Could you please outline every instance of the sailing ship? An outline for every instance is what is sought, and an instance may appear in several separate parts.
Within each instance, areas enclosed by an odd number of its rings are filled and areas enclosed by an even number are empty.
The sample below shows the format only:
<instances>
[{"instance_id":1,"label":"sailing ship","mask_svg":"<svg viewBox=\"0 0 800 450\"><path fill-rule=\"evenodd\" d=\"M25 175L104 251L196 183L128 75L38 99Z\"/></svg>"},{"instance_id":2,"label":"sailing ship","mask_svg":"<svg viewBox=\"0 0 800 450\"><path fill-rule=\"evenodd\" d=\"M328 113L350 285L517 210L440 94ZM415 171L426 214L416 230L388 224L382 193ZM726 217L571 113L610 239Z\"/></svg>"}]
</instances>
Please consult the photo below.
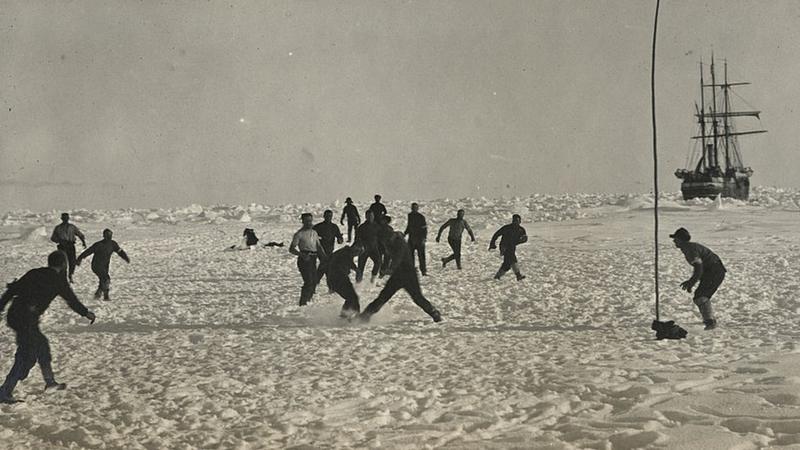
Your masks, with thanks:
<instances>
[{"instance_id":1,"label":"sailing ship","mask_svg":"<svg viewBox=\"0 0 800 450\"><path fill-rule=\"evenodd\" d=\"M703 63L700 64L700 105L694 104L699 130L698 135L691 138L696 142L689 157L686 169L678 169L675 173L677 178L682 179L681 190L684 199L728 197L745 200L749 197L750 178L754 171L743 164L737 136L765 133L764 129L738 131L733 120L744 117L754 117L760 121L760 111L734 111L731 106L731 96L736 95L731 88L735 86L748 85L750 82L728 82L728 74L727 61L725 61L723 81L719 84L716 79L714 59L712 54L710 69L711 84L705 84ZM706 105L708 92L710 95L710 105Z\"/></svg>"}]
</instances>

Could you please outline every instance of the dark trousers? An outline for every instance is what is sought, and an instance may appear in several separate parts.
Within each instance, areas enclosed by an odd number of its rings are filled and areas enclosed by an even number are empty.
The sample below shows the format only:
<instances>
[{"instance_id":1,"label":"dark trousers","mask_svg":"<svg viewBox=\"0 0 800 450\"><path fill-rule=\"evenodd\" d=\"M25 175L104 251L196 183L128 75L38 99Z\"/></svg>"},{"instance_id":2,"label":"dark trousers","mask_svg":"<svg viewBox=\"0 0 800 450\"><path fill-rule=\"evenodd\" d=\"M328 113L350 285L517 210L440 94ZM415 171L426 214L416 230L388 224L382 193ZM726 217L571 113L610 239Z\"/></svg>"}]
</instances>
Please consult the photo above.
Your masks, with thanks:
<instances>
[{"instance_id":1,"label":"dark trousers","mask_svg":"<svg viewBox=\"0 0 800 450\"><path fill-rule=\"evenodd\" d=\"M501 271L506 272L512 268L512 266L518 262L517 258L515 254L515 250L504 250L503 257L503 262L500 269Z\"/></svg>"},{"instance_id":2,"label":"dark trousers","mask_svg":"<svg viewBox=\"0 0 800 450\"><path fill-rule=\"evenodd\" d=\"M307 258L305 261L302 256L299 256L297 260L297 266L303 279L303 283L300 296L299 305L302 306L306 305L314 295L317 283L317 258L315 254L307 254Z\"/></svg>"},{"instance_id":3,"label":"dark trousers","mask_svg":"<svg viewBox=\"0 0 800 450\"><path fill-rule=\"evenodd\" d=\"M348 276L336 275L331 276L329 273L328 278L329 284L334 292L341 296L345 301L341 310L348 310L358 312L360 311L360 307L359 298Z\"/></svg>"},{"instance_id":4,"label":"dark trousers","mask_svg":"<svg viewBox=\"0 0 800 450\"><path fill-rule=\"evenodd\" d=\"M25 379L34 365L38 362L46 384L53 383L54 379L51 363L52 359L48 340L40 331L38 321L32 320L9 325L16 333L17 348L13 365L0 390L0 396L10 396L19 381Z\"/></svg>"},{"instance_id":5,"label":"dark trousers","mask_svg":"<svg viewBox=\"0 0 800 450\"><path fill-rule=\"evenodd\" d=\"M66 254L68 263L68 273L70 280L71 280L75 270L76 262L76 253L75 244L70 242L62 242L57 245L57 249L60 250Z\"/></svg>"},{"instance_id":6,"label":"dark trousers","mask_svg":"<svg viewBox=\"0 0 800 450\"><path fill-rule=\"evenodd\" d=\"M415 304L428 314L431 315L435 309L431 303L425 298L422 292L417 275L415 270L401 269L392 274L376 299L367 306L362 314L368 317L378 312L398 290L405 289Z\"/></svg>"},{"instance_id":7,"label":"dark trousers","mask_svg":"<svg viewBox=\"0 0 800 450\"><path fill-rule=\"evenodd\" d=\"M371 259L373 263L372 272L373 277L379 273L382 261L381 256L377 248L371 248L369 249L365 249L365 252L359 255L356 276L356 281L361 282L363 278L364 268L365 270L367 259Z\"/></svg>"},{"instance_id":8,"label":"dark trousers","mask_svg":"<svg viewBox=\"0 0 800 450\"><path fill-rule=\"evenodd\" d=\"M461 246L462 244L461 239L448 238L448 243L454 253L449 256L443 259L445 264L450 261L455 260L458 268L461 269Z\"/></svg>"},{"instance_id":9,"label":"dark trousers","mask_svg":"<svg viewBox=\"0 0 800 450\"><path fill-rule=\"evenodd\" d=\"M350 243L352 238L353 231L358 227L358 222L348 220L347 227L347 242Z\"/></svg>"},{"instance_id":10,"label":"dark trousers","mask_svg":"<svg viewBox=\"0 0 800 450\"><path fill-rule=\"evenodd\" d=\"M412 252L412 260L415 250L418 256L420 272L425 276L427 272L426 265L425 241L425 237L410 237L408 242Z\"/></svg>"},{"instance_id":11,"label":"dark trousers","mask_svg":"<svg viewBox=\"0 0 800 450\"><path fill-rule=\"evenodd\" d=\"M111 280L108 268L93 267L92 268L93 273L98 277L99 281L98 287L98 291L107 294L110 290L110 286Z\"/></svg>"},{"instance_id":12,"label":"dark trousers","mask_svg":"<svg viewBox=\"0 0 800 450\"><path fill-rule=\"evenodd\" d=\"M317 283L319 284L328 271L329 262L334 250L334 244L332 243L328 244L323 242L322 246L325 251L327 255L324 259L320 259L318 268L317 269ZM326 280L328 288L332 290L330 279Z\"/></svg>"},{"instance_id":13,"label":"dark trousers","mask_svg":"<svg viewBox=\"0 0 800 450\"><path fill-rule=\"evenodd\" d=\"M379 274L381 278L385 275L390 273L391 261L391 253L387 250L385 246L380 247L381 261Z\"/></svg>"}]
</instances>

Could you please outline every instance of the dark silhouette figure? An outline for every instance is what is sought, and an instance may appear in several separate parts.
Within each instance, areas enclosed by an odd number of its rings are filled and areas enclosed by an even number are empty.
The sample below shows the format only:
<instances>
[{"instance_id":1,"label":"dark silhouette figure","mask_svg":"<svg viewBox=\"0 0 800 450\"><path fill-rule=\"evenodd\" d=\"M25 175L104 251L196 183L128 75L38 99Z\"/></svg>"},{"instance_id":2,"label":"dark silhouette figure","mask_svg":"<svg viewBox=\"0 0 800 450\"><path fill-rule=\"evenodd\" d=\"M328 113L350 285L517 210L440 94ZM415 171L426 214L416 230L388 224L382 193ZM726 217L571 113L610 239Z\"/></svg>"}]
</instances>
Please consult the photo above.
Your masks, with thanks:
<instances>
[{"instance_id":1,"label":"dark silhouette figure","mask_svg":"<svg viewBox=\"0 0 800 450\"><path fill-rule=\"evenodd\" d=\"M370 317L378 312L389 299L400 289L405 289L414 302L436 322L440 322L442 318L440 313L424 296L421 289L409 246L400 232L396 232L389 243L389 250L392 254L393 268L392 273L384 287L374 301L369 304L359 316L362 321L369 321Z\"/></svg>"},{"instance_id":2,"label":"dark silhouette figure","mask_svg":"<svg viewBox=\"0 0 800 450\"><path fill-rule=\"evenodd\" d=\"M381 219L387 214L387 210L385 206L381 202L382 197L378 194L375 194L374 199L374 203L370 205L369 209L373 214L376 222L380 223Z\"/></svg>"},{"instance_id":3,"label":"dark silhouette figure","mask_svg":"<svg viewBox=\"0 0 800 450\"><path fill-rule=\"evenodd\" d=\"M411 204L411 211L408 215L407 225L404 234L408 236L408 242L412 252L412 260L414 252L416 252L419 262L420 271L423 276L427 275L425 247L427 236L427 225L425 216L419 213L419 206L416 202Z\"/></svg>"},{"instance_id":4,"label":"dark silhouette figure","mask_svg":"<svg viewBox=\"0 0 800 450\"><path fill-rule=\"evenodd\" d=\"M527 235L525 230L521 225L521 216L514 214L512 217L512 223L503 226L493 235L489 247L489 251L496 248L495 241L501 237L500 246L500 252L503 257L503 263L493 278L498 280L508 271L513 269L518 282L526 278L520 271L518 265L518 261L515 253L517 245L527 242Z\"/></svg>"},{"instance_id":5,"label":"dark silhouette figure","mask_svg":"<svg viewBox=\"0 0 800 450\"><path fill-rule=\"evenodd\" d=\"M344 206L340 220L340 225L344 225L345 217L347 220L347 242L350 243L351 242L352 234L361 223L361 219L358 210L349 196L345 201L346 205Z\"/></svg>"},{"instance_id":6,"label":"dark silhouette figure","mask_svg":"<svg viewBox=\"0 0 800 450\"><path fill-rule=\"evenodd\" d=\"M28 271L23 277L9 284L6 291L0 297L0 314L7 304L11 303L7 317L7 324L15 332L17 348L12 367L0 389L0 403L15 403L13 392L18 382L25 379L34 365L38 362L45 382L45 389L61 390L66 388L66 384L58 383L55 379L51 363L52 358L48 340L39 328L40 317L49 307L53 299L57 296L64 298L70 308L78 314L94 322L96 316L81 303L69 285L65 273L68 269L67 259L63 251L54 251L48 257L48 266Z\"/></svg>"},{"instance_id":7,"label":"dark silhouette figure","mask_svg":"<svg viewBox=\"0 0 800 450\"><path fill-rule=\"evenodd\" d=\"M126 263L130 263L129 257L119 246L117 242L112 239L114 233L109 229L103 230L103 240L97 242L80 254L76 261L76 265L80 265L81 261L90 255L94 255L92 259L91 267L93 272L99 278L99 285L94 295L95 299L100 298L101 294L106 301L110 300L109 294L111 279L109 270L111 255L115 253L119 255Z\"/></svg>"},{"instance_id":8,"label":"dark silhouette figure","mask_svg":"<svg viewBox=\"0 0 800 450\"><path fill-rule=\"evenodd\" d=\"M380 270L382 260L378 240L379 240L380 226L375 222L373 211L366 211L366 222L362 223L356 231L355 243L363 246L364 252L359 255L356 276L356 282L362 282L365 266L368 258L373 261L371 282L374 282Z\"/></svg>"},{"instance_id":9,"label":"dark silhouette figure","mask_svg":"<svg viewBox=\"0 0 800 450\"><path fill-rule=\"evenodd\" d=\"M326 210L323 214L323 221L313 226L313 228L319 236L321 243L326 255L329 257L333 254L336 242L343 244L343 237L338 226L332 222L333 214L332 210ZM327 270L328 258L321 258L317 273L317 283L321 281ZM329 282L328 284L329 290L333 291Z\"/></svg>"},{"instance_id":10,"label":"dark silhouette figure","mask_svg":"<svg viewBox=\"0 0 800 450\"><path fill-rule=\"evenodd\" d=\"M327 272L327 279L332 291L341 296L345 300L339 317L346 318L352 318L358 314L360 310L359 298L350 280L349 276L350 270L357 271L357 268L352 259L363 253L363 247L359 243L352 246L345 246L334 252L329 261Z\"/></svg>"}]
</instances>

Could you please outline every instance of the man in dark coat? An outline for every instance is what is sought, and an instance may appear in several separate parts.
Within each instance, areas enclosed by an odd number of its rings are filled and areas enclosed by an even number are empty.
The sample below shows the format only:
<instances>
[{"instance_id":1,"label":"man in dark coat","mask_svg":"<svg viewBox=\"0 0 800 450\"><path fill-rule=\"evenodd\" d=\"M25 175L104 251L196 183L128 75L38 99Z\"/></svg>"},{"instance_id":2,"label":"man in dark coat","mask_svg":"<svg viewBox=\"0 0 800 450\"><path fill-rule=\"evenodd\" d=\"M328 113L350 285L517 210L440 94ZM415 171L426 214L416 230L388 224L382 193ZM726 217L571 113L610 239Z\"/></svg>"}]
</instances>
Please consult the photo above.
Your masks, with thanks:
<instances>
[{"instance_id":1,"label":"man in dark coat","mask_svg":"<svg viewBox=\"0 0 800 450\"><path fill-rule=\"evenodd\" d=\"M407 227L404 234L408 236L408 242L412 252L412 258L415 251L419 260L419 265L420 271L423 276L427 275L425 247L427 236L427 225L425 216L419 213L419 204L415 202L411 204L411 211L408 215Z\"/></svg>"},{"instance_id":2,"label":"man in dark coat","mask_svg":"<svg viewBox=\"0 0 800 450\"><path fill-rule=\"evenodd\" d=\"M7 317L7 324L16 334L17 349L12 367L0 389L0 403L15 403L13 392L18 382L25 379L34 365L38 362L45 382L45 389L61 390L66 388L66 384L55 381L51 364L52 358L48 340L42 333L39 327L40 316L46 311L55 297L60 296L65 299L70 308L93 323L96 316L80 302L71 288L65 275L68 268L67 256L61 251L55 251L48 256L48 266L28 271L23 277L9 284L7 289L0 297L0 314L4 310L6 305L11 302Z\"/></svg>"},{"instance_id":3,"label":"man in dark coat","mask_svg":"<svg viewBox=\"0 0 800 450\"><path fill-rule=\"evenodd\" d=\"M342 211L342 215L340 219L340 224L343 225L346 217L347 221L347 230L348 234L347 241L349 244L351 241L352 235L355 230L361 223L361 219L357 208L350 197L347 198L345 202L346 204Z\"/></svg>"},{"instance_id":4,"label":"man in dark coat","mask_svg":"<svg viewBox=\"0 0 800 450\"><path fill-rule=\"evenodd\" d=\"M111 278L109 272L111 255L115 253L119 255L126 263L130 263L129 257L120 247L117 242L112 239L114 233L109 229L103 230L103 240L99 241L95 243L79 255L76 261L76 265L80 265L81 261L85 258L93 254L91 268L99 280L99 284L94 296L97 300L102 295L104 300L110 300L109 294Z\"/></svg>"},{"instance_id":5,"label":"man in dark coat","mask_svg":"<svg viewBox=\"0 0 800 450\"><path fill-rule=\"evenodd\" d=\"M356 235L355 242L361 244L365 251L359 255L356 276L357 283L362 281L367 259L371 259L373 263L371 282L374 282L380 270L382 260L379 248L379 241L380 227L374 219L374 215L372 211L366 211L366 222L362 223L356 231Z\"/></svg>"},{"instance_id":6,"label":"man in dark coat","mask_svg":"<svg viewBox=\"0 0 800 450\"><path fill-rule=\"evenodd\" d=\"M400 232L396 232L389 243L389 250L392 254L392 273L388 280L376 299L367 306L359 316L362 321L369 321L371 316L377 313L388 300L400 289L405 289L414 302L436 322L440 322L442 318L440 313L423 295L409 246Z\"/></svg>"},{"instance_id":7,"label":"man in dark coat","mask_svg":"<svg viewBox=\"0 0 800 450\"><path fill-rule=\"evenodd\" d=\"M493 235L489 247L489 251L496 248L495 243L498 238L501 238L500 247L500 252L503 257L503 263L493 278L498 280L508 271L513 269L518 282L526 278L522 275L518 266L518 261L515 253L517 245L527 242L527 235L525 230L521 225L521 216L515 213L512 217L512 223L503 226Z\"/></svg>"}]
</instances>

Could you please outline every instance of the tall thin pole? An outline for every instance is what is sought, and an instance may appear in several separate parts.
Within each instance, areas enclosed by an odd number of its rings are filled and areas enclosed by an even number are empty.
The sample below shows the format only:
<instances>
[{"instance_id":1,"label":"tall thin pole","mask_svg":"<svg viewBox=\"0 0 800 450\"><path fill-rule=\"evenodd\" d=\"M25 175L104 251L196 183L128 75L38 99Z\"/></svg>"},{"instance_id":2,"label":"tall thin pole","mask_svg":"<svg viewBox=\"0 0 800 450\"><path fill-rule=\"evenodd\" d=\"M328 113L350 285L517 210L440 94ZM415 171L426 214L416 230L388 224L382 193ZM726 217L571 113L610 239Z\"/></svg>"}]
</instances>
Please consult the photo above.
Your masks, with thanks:
<instances>
[{"instance_id":1,"label":"tall thin pole","mask_svg":"<svg viewBox=\"0 0 800 450\"><path fill-rule=\"evenodd\" d=\"M656 118L655 95L655 68L656 42L658 18L659 6L660 0L656 0L656 6L653 33L652 55L651 68L651 101L652 117L653 139L653 154L654 204L654 253L655 257L654 262L655 298L656 320L660 321L659 308L659 251L658 244L659 240L658 203L659 196L658 185L658 172Z\"/></svg>"}]
</instances>

